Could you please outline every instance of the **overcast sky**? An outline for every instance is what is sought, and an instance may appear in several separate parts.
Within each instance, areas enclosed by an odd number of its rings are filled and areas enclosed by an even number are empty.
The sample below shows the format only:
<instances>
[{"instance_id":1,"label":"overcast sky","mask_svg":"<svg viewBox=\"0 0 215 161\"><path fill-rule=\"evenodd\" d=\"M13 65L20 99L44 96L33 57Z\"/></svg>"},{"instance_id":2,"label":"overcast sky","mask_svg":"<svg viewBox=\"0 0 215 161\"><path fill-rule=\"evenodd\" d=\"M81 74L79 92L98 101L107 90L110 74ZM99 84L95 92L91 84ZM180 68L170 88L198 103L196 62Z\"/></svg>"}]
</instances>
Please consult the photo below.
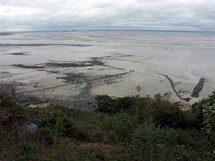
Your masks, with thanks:
<instances>
[{"instance_id":1,"label":"overcast sky","mask_svg":"<svg viewBox=\"0 0 215 161\"><path fill-rule=\"evenodd\" d=\"M113 30L111 29L136 30L194 30L207 31L211 30L215 31L215 0L0 0L0 31L12 31L57 30L85 30L100 29L102 30L106 29Z\"/></svg>"}]
</instances>

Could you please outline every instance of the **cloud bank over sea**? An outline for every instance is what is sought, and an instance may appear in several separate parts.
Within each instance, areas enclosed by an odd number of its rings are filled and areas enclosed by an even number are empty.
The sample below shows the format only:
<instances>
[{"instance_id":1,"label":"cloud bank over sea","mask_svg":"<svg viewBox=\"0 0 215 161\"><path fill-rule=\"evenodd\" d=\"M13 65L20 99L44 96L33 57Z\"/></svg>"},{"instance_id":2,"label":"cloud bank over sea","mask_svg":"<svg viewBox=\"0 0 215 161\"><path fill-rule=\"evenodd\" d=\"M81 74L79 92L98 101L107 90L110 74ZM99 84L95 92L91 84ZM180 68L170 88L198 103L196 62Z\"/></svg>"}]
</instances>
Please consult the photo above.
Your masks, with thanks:
<instances>
[{"instance_id":1,"label":"cloud bank over sea","mask_svg":"<svg viewBox=\"0 0 215 161\"><path fill-rule=\"evenodd\" d=\"M38 0L34 1L24 0L0 0L0 31L21 31L62 30L71 30L75 29L80 30L136 30L178 30L187 31L185 30L194 31L214 31L215 25L215 1L211 0L135 0L103 0L101 1L95 0Z\"/></svg>"}]
</instances>

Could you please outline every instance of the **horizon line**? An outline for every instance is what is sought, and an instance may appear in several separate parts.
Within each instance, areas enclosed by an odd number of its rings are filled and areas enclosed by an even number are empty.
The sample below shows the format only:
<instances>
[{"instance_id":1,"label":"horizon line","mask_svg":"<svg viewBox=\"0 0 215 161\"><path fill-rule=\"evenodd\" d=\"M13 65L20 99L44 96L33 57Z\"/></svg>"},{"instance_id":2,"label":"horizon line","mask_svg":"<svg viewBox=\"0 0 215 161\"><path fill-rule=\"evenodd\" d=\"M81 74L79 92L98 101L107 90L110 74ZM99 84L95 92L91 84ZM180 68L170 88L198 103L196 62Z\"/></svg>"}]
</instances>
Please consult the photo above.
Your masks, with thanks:
<instances>
[{"instance_id":1,"label":"horizon line","mask_svg":"<svg viewBox=\"0 0 215 161\"><path fill-rule=\"evenodd\" d=\"M89 31L138 31L159 32L201 32L210 33L214 33L215 31L209 30L161 30L145 29L74 29L68 30L64 29L66 30L34 30L18 31L0 31L0 33L20 33L37 32L72 32Z\"/></svg>"}]
</instances>

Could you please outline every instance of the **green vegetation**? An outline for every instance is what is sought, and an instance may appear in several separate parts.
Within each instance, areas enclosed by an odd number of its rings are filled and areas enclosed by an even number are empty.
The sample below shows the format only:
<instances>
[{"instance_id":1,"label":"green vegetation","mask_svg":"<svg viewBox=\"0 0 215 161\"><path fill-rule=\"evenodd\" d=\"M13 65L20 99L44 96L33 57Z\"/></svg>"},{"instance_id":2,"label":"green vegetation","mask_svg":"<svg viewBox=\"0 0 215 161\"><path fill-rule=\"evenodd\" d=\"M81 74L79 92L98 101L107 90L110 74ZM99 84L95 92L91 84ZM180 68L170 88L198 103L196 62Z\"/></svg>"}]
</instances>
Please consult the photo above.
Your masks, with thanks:
<instances>
[{"instance_id":1,"label":"green vegetation","mask_svg":"<svg viewBox=\"0 0 215 161\"><path fill-rule=\"evenodd\" d=\"M137 96L120 98L112 98L108 96L100 96L96 97L97 103L97 109L93 112L88 112L76 110L58 106L43 108L25 108L20 105L14 96L0 95L0 160L7 161L89 161L164 161L168 160L173 161L210 161L214 160L215 140L215 92L209 98L200 102L198 106L188 111L181 111L178 103L173 103L169 101L169 94L162 96L157 94L154 98ZM29 129L30 122L36 124L38 128L35 130Z\"/></svg>"},{"instance_id":2,"label":"green vegetation","mask_svg":"<svg viewBox=\"0 0 215 161\"><path fill-rule=\"evenodd\" d=\"M204 104L203 107L202 114L203 112L203 120L205 125L204 130L206 131L210 138L213 142L214 144L215 142L215 100L212 102L209 101Z\"/></svg>"}]
</instances>

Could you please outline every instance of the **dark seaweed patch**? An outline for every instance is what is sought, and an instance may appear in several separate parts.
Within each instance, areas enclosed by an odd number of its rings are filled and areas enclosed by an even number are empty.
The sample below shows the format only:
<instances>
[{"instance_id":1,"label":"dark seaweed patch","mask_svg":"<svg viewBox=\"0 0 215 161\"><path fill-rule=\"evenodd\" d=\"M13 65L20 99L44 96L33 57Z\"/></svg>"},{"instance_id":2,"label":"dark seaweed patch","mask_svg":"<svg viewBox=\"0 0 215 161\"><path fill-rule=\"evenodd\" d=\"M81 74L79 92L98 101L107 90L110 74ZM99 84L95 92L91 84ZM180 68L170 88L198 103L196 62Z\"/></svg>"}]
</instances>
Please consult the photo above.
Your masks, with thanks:
<instances>
[{"instance_id":1,"label":"dark seaweed patch","mask_svg":"<svg viewBox=\"0 0 215 161\"><path fill-rule=\"evenodd\" d=\"M13 66L21 68L30 69L41 69L46 68L44 66L32 65L16 64L13 64L15 65L11 65Z\"/></svg>"},{"instance_id":2,"label":"dark seaweed patch","mask_svg":"<svg viewBox=\"0 0 215 161\"><path fill-rule=\"evenodd\" d=\"M16 46L14 47L18 46L17 47L21 46L26 47L33 47L48 46L66 46L81 47L86 47L91 46L93 45L83 44L0 44L0 48L1 47Z\"/></svg>"},{"instance_id":3,"label":"dark seaweed patch","mask_svg":"<svg viewBox=\"0 0 215 161\"><path fill-rule=\"evenodd\" d=\"M6 55L14 55L19 56L26 55L30 55L23 52L16 52L14 53L9 53Z\"/></svg>"},{"instance_id":4,"label":"dark seaweed patch","mask_svg":"<svg viewBox=\"0 0 215 161\"><path fill-rule=\"evenodd\" d=\"M105 64L97 59L93 59L89 61L72 62L61 62L63 63L59 62L55 62L45 63L46 66L51 67L57 67L55 68L60 67L64 68L67 67L84 67L97 66L101 66Z\"/></svg>"}]
</instances>

